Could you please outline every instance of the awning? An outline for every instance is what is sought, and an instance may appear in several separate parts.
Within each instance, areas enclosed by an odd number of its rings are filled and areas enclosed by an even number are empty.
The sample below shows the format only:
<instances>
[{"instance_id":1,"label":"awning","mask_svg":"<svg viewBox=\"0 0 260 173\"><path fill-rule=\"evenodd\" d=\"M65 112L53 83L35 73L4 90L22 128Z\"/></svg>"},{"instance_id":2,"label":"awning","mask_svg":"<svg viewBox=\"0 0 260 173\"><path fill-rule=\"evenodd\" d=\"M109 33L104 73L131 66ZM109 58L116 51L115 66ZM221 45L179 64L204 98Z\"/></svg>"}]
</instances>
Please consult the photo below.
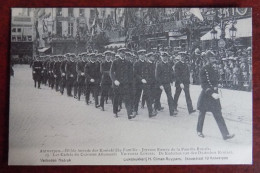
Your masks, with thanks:
<instances>
[{"instance_id":1,"label":"awning","mask_svg":"<svg viewBox=\"0 0 260 173\"><path fill-rule=\"evenodd\" d=\"M107 48L113 48L117 47L117 48L121 47L125 47L125 43L112 43L104 47Z\"/></svg>"},{"instance_id":2,"label":"awning","mask_svg":"<svg viewBox=\"0 0 260 173\"><path fill-rule=\"evenodd\" d=\"M169 40L187 40L187 35L182 35L184 36L174 37L169 37Z\"/></svg>"},{"instance_id":3,"label":"awning","mask_svg":"<svg viewBox=\"0 0 260 173\"><path fill-rule=\"evenodd\" d=\"M236 36L237 38L246 37L252 37L252 18L247 18L243 19L239 19L237 20L237 24L235 24L235 26L237 29ZM209 32L202 36L201 39L202 40L212 40L211 31L209 31ZM231 28L232 24L228 24L225 30L225 38L231 38L230 36L229 29ZM221 31L221 30L219 26L216 26L215 29L217 32L217 39L220 39Z\"/></svg>"},{"instance_id":4,"label":"awning","mask_svg":"<svg viewBox=\"0 0 260 173\"><path fill-rule=\"evenodd\" d=\"M50 49L50 47L45 47L37 50L41 53L43 53Z\"/></svg>"}]
</instances>

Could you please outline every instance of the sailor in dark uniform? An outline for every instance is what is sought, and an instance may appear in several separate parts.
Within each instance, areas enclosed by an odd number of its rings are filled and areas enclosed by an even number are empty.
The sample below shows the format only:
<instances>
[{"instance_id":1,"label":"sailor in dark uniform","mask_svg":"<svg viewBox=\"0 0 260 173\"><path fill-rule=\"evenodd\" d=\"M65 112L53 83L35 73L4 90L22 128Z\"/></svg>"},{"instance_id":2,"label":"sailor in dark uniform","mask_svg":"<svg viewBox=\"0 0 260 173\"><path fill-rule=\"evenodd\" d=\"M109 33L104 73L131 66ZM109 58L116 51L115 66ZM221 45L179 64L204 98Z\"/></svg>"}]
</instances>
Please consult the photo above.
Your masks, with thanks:
<instances>
[{"instance_id":1,"label":"sailor in dark uniform","mask_svg":"<svg viewBox=\"0 0 260 173\"><path fill-rule=\"evenodd\" d=\"M36 88L36 83L38 83L38 89L40 89L41 80L42 76L41 71L42 73L42 64L41 60L39 56L38 55L32 65L32 71L34 83L34 87Z\"/></svg>"},{"instance_id":2,"label":"sailor in dark uniform","mask_svg":"<svg viewBox=\"0 0 260 173\"><path fill-rule=\"evenodd\" d=\"M102 111L104 111L104 104L105 98L109 96L109 91L111 90L112 86L112 81L110 77L109 73L112 63L111 57L115 54L114 52L110 51L106 51L103 53L105 57L105 61L100 65L101 79L100 85L101 87L101 92L100 105L98 105L98 107L100 106Z\"/></svg>"},{"instance_id":3,"label":"sailor in dark uniform","mask_svg":"<svg viewBox=\"0 0 260 173\"><path fill-rule=\"evenodd\" d=\"M202 133L203 125L205 117L206 112L212 112L213 115L216 121L221 132L222 136L224 140L229 139L234 137L234 134L229 134L228 130L225 123L221 110L220 97L218 93L218 89L219 79L218 72L213 68L213 64L216 63L216 58L214 53L210 51L207 51L205 57L207 62L205 66L201 69L200 74L200 78L202 90L198 101L198 110L200 111L198 119L197 128L197 132L199 137L204 137L204 134Z\"/></svg>"},{"instance_id":4,"label":"sailor in dark uniform","mask_svg":"<svg viewBox=\"0 0 260 173\"><path fill-rule=\"evenodd\" d=\"M141 80L142 80L142 74L144 67L146 63L145 62L146 56L145 58L146 50L143 49L138 51L137 52L139 59L139 60L135 62L133 67L134 77L134 95L133 112L134 110L133 114L135 117L138 113L138 108L141 95L143 90L142 86L143 84Z\"/></svg>"},{"instance_id":5,"label":"sailor in dark uniform","mask_svg":"<svg viewBox=\"0 0 260 173\"><path fill-rule=\"evenodd\" d=\"M56 55L54 58L55 63L54 64L53 69L53 73L55 86L55 90L58 91L59 89L59 85L61 76L60 71L61 60L60 55Z\"/></svg>"},{"instance_id":6,"label":"sailor in dark uniform","mask_svg":"<svg viewBox=\"0 0 260 173\"><path fill-rule=\"evenodd\" d=\"M99 102L98 99L100 80L100 67L98 62L97 61L97 57L94 52L89 55L90 56L90 60L85 66L84 70L86 81L86 97L85 95L86 104L89 104L90 94L92 92L94 97L95 103L95 107L98 107L99 104L97 103Z\"/></svg>"},{"instance_id":7,"label":"sailor in dark uniform","mask_svg":"<svg viewBox=\"0 0 260 173\"><path fill-rule=\"evenodd\" d=\"M174 67L175 75L175 85L176 89L174 97L174 108L176 112L177 110L178 100L182 90L184 90L187 106L189 114L190 114L196 111L193 108L191 99L190 94L189 88L190 84L190 71L188 66L185 61L185 52L179 52L180 61L177 62Z\"/></svg>"},{"instance_id":8,"label":"sailor in dark uniform","mask_svg":"<svg viewBox=\"0 0 260 173\"><path fill-rule=\"evenodd\" d=\"M74 54L70 54L69 57L70 60L66 63L65 69L66 73L67 95L70 97L72 97L72 91L73 85L76 79L76 66L74 62L76 57L76 55Z\"/></svg>"},{"instance_id":9,"label":"sailor in dark uniform","mask_svg":"<svg viewBox=\"0 0 260 173\"><path fill-rule=\"evenodd\" d=\"M63 96L65 85L66 87L66 68L65 70L66 65L69 60L69 55L68 53L64 55L62 59L63 59L60 66L61 79L60 82L60 92Z\"/></svg>"},{"instance_id":10,"label":"sailor in dark uniform","mask_svg":"<svg viewBox=\"0 0 260 173\"><path fill-rule=\"evenodd\" d=\"M157 64L156 69L155 75L158 82L161 90L164 90L167 96L167 99L169 108L170 116L174 116L178 113L174 112L172 93L171 88L171 83L173 83L173 69L171 63L169 63L169 54L166 52L161 52L161 62Z\"/></svg>"},{"instance_id":11,"label":"sailor in dark uniform","mask_svg":"<svg viewBox=\"0 0 260 173\"><path fill-rule=\"evenodd\" d=\"M55 81L53 74L53 72L54 62L55 64L54 60L54 56L51 56L50 63L49 61L48 67L49 77L48 75L49 79L49 88L50 86L53 90Z\"/></svg>"},{"instance_id":12,"label":"sailor in dark uniform","mask_svg":"<svg viewBox=\"0 0 260 173\"><path fill-rule=\"evenodd\" d=\"M83 53L81 54L80 55L80 60L76 63L77 79L77 92L78 94L77 99L80 101L81 94L84 93L85 82L85 78L84 69L86 62L86 57L87 53Z\"/></svg>"},{"instance_id":13,"label":"sailor in dark uniform","mask_svg":"<svg viewBox=\"0 0 260 173\"><path fill-rule=\"evenodd\" d=\"M49 61L50 57L49 59L49 56L45 56L44 60L43 61L43 68L42 72L43 70L42 83L46 85L47 85L48 76L47 65Z\"/></svg>"},{"instance_id":14,"label":"sailor in dark uniform","mask_svg":"<svg viewBox=\"0 0 260 173\"><path fill-rule=\"evenodd\" d=\"M154 57L152 52L151 52L147 54L146 55L146 60L145 64L142 68L141 71L141 78L143 93L144 100L146 101L148 110L148 114L150 118L153 117L157 115L157 111L153 109L152 105L154 102L154 96L153 94L154 88L156 84L155 73L155 69L156 65L154 62Z\"/></svg>"},{"instance_id":15,"label":"sailor in dark uniform","mask_svg":"<svg viewBox=\"0 0 260 173\"><path fill-rule=\"evenodd\" d=\"M134 118L132 111L132 107L131 98L130 94L131 94L133 79L133 69L131 63L125 59L125 52L128 51L126 48L122 48L118 50L118 54L117 55L119 58L114 61L113 62L111 66L110 72L110 76L112 80L112 85L114 90L113 107L113 114L114 112L116 119L118 116L118 109L119 99L121 95L124 102L127 111L128 119L130 119Z\"/></svg>"}]
</instances>

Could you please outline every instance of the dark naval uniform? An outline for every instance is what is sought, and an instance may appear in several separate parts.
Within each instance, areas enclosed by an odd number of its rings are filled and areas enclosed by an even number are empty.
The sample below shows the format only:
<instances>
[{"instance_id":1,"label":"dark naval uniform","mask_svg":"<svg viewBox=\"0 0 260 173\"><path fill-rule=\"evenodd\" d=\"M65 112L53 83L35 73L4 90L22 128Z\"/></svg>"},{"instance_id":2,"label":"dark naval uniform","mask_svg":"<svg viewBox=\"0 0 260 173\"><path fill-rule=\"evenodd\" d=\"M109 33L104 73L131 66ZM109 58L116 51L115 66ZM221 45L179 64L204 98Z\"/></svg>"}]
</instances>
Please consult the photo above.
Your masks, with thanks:
<instances>
[{"instance_id":1,"label":"dark naval uniform","mask_svg":"<svg viewBox=\"0 0 260 173\"><path fill-rule=\"evenodd\" d=\"M65 60L61 62L60 69L61 76L60 85L60 93L63 94L64 93L64 89L66 85L66 70L65 69L67 61Z\"/></svg>"},{"instance_id":2,"label":"dark naval uniform","mask_svg":"<svg viewBox=\"0 0 260 173\"><path fill-rule=\"evenodd\" d=\"M128 61L120 58L114 61L113 62L110 70L110 74L112 81L112 85L114 90L113 107L113 112L117 117L119 101L120 96L121 96L125 104L125 105L127 112L128 118L131 119L132 111L131 95L132 91L133 79L133 70L131 62ZM119 86L116 86L114 82L116 81L116 80L120 82Z\"/></svg>"},{"instance_id":3,"label":"dark naval uniform","mask_svg":"<svg viewBox=\"0 0 260 173\"><path fill-rule=\"evenodd\" d=\"M43 73L42 78L42 83L46 85L47 83L48 78L48 74L47 67L48 69L47 65L49 61L47 60L46 59L43 63L43 68L42 71L43 71L42 75Z\"/></svg>"},{"instance_id":4,"label":"dark naval uniform","mask_svg":"<svg viewBox=\"0 0 260 173\"><path fill-rule=\"evenodd\" d=\"M140 99L142 93L143 87L141 86L143 86L141 81L142 79L142 74L144 69L145 69L144 67L146 63L144 62L146 61L142 61L140 60L136 62L135 62L133 66L134 80L135 80L134 87L134 95L133 110L136 112L138 112L138 108Z\"/></svg>"},{"instance_id":5,"label":"dark naval uniform","mask_svg":"<svg viewBox=\"0 0 260 173\"><path fill-rule=\"evenodd\" d=\"M55 86L56 91L60 90L59 89L59 85L61 77L60 68L61 62L58 62L58 61L54 63L53 69L53 73Z\"/></svg>"},{"instance_id":6,"label":"dark naval uniform","mask_svg":"<svg viewBox=\"0 0 260 173\"><path fill-rule=\"evenodd\" d=\"M144 62L144 63L140 72L141 72L137 77L138 81L140 81L143 79L147 80L146 81L146 83L142 83L141 86L143 90L143 95L145 98L147 104L148 112L149 117L151 117L153 112L152 104L153 104L154 97L153 93L155 85L156 85L155 72L155 63L151 62Z\"/></svg>"},{"instance_id":7,"label":"dark naval uniform","mask_svg":"<svg viewBox=\"0 0 260 173\"><path fill-rule=\"evenodd\" d=\"M170 116L173 116L174 114L173 100L172 95L170 82L171 84L173 81L173 69L170 63L161 61L163 62L159 62L156 67L156 79L158 82L159 86L163 86L165 92L167 96L167 99L169 108ZM157 97L156 99L158 99Z\"/></svg>"},{"instance_id":8,"label":"dark naval uniform","mask_svg":"<svg viewBox=\"0 0 260 173\"><path fill-rule=\"evenodd\" d=\"M212 96L213 93L218 93L218 85L219 79L217 71L211 66L213 65L206 65L201 69L200 73L200 77L202 90L198 100L198 104L197 107L200 112L199 115L197 127L197 132L201 132L202 134L203 125L205 117L206 112L212 112L220 130L224 139L225 139L228 134L229 136L229 133L224 120L222 116L220 100L218 99L214 99Z\"/></svg>"},{"instance_id":9,"label":"dark naval uniform","mask_svg":"<svg viewBox=\"0 0 260 173\"><path fill-rule=\"evenodd\" d=\"M102 108L103 111L104 109L104 103L105 97L108 97L110 89L111 89L112 85L112 83L109 73L112 63L112 62L113 61L109 62L106 61L102 63L100 67L100 71L102 76L101 77L101 84L100 82L101 88L101 92L100 105Z\"/></svg>"},{"instance_id":10,"label":"dark naval uniform","mask_svg":"<svg viewBox=\"0 0 260 173\"><path fill-rule=\"evenodd\" d=\"M85 66L84 71L86 79L86 94L85 99L87 104L89 104L89 99L91 91L92 92L94 97L95 103L96 108L98 104L98 95L100 80L100 67L98 62L88 62ZM91 82L91 79L94 79L94 82Z\"/></svg>"},{"instance_id":11,"label":"dark naval uniform","mask_svg":"<svg viewBox=\"0 0 260 173\"><path fill-rule=\"evenodd\" d=\"M77 76L77 82L78 86L77 84L78 89L77 90L78 95L78 99L79 101L82 93L83 92L84 92L85 83L85 79L84 68L86 63L82 61L78 61L80 62L77 62L76 66Z\"/></svg>"},{"instance_id":12,"label":"dark naval uniform","mask_svg":"<svg viewBox=\"0 0 260 173\"><path fill-rule=\"evenodd\" d=\"M33 72L34 87L36 87L36 83L38 83L38 88L40 88L40 85L42 76L41 71L42 73L42 62L37 60L33 62L32 67L32 71L33 69L32 74Z\"/></svg>"},{"instance_id":13,"label":"dark naval uniform","mask_svg":"<svg viewBox=\"0 0 260 173\"><path fill-rule=\"evenodd\" d=\"M192 102L190 96L189 86L190 82L190 73L189 68L187 64L180 61L175 64L175 79L176 79L175 83L176 91L174 97L174 108L177 109L177 105L180 94L182 90L182 89L180 86L181 82L184 86L184 89L183 89L185 93L186 102L188 109L188 110L190 114L193 110Z\"/></svg>"},{"instance_id":14,"label":"dark naval uniform","mask_svg":"<svg viewBox=\"0 0 260 173\"><path fill-rule=\"evenodd\" d=\"M65 70L66 68L66 73L67 89L67 94L68 96L72 96L72 88L76 79L76 67L75 62L68 61L66 64Z\"/></svg>"},{"instance_id":15,"label":"dark naval uniform","mask_svg":"<svg viewBox=\"0 0 260 173\"><path fill-rule=\"evenodd\" d=\"M49 88L50 86L53 90L54 84L54 80L53 71L54 61L49 61L48 66L48 75L49 81L48 79L49 84Z\"/></svg>"}]
</instances>

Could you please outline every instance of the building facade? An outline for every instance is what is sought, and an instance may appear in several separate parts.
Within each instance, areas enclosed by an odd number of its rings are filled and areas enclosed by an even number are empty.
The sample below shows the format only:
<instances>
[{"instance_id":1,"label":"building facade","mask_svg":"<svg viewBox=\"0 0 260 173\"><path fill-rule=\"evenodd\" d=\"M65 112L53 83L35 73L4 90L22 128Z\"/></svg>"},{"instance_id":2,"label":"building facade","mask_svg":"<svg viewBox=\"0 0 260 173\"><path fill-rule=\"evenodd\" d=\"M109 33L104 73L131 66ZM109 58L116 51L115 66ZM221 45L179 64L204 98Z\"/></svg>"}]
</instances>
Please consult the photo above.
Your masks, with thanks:
<instances>
[{"instance_id":1,"label":"building facade","mask_svg":"<svg viewBox=\"0 0 260 173\"><path fill-rule=\"evenodd\" d=\"M33 21L32 17L25 15L20 15L18 16L12 16L11 23L11 36L10 41L11 39L10 53L11 57L15 59L20 59L30 57L34 56L33 55L33 38L34 40L33 31Z\"/></svg>"}]
</instances>

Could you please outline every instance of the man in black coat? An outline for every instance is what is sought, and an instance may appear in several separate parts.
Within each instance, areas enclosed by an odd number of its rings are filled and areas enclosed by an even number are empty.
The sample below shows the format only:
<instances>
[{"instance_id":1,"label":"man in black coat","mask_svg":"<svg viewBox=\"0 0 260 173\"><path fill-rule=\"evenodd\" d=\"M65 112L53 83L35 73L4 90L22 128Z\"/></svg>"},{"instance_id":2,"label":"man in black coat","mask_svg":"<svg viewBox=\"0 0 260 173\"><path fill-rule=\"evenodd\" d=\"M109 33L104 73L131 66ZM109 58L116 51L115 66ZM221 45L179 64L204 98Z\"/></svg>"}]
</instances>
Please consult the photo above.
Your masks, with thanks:
<instances>
[{"instance_id":1,"label":"man in black coat","mask_svg":"<svg viewBox=\"0 0 260 173\"><path fill-rule=\"evenodd\" d=\"M80 101L80 98L83 92L84 92L85 84L85 75L84 70L86 63L86 57L87 53L83 53L80 55L80 59L76 64L77 80L77 92L78 96L77 97L78 101Z\"/></svg>"},{"instance_id":2,"label":"man in black coat","mask_svg":"<svg viewBox=\"0 0 260 173\"><path fill-rule=\"evenodd\" d=\"M104 105L105 97L107 97L109 96L109 92L112 86L112 81L109 74L112 63L112 61L111 57L114 56L115 53L111 51L106 51L103 53L105 57L104 63L103 61L100 66L101 78L100 87L101 85L101 92L100 105L97 106L102 108L101 109L103 112L104 110Z\"/></svg>"},{"instance_id":3,"label":"man in black coat","mask_svg":"<svg viewBox=\"0 0 260 173\"><path fill-rule=\"evenodd\" d=\"M131 95L132 91L133 75L133 70L131 62L127 61L125 58L125 53L127 50L126 48L122 48L118 50L118 54L117 55L119 58L113 61L110 71L110 76L112 81L112 85L114 90L113 107L113 114L114 112L116 119L118 116L118 108L119 100L120 96L121 96L125 104L126 109L127 111L128 119L130 119L134 118L132 111Z\"/></svg>"},{"instance_id":4,"label":"man in black coat","mask_svg":"<svg viewBox=\"0 0 260 173\"><path fill-rule=\"evenodd\" d=\"M175 75L175 85L176 89L174 97L174 108L176 112L177 110L178 101L181 91L184 90L186 101L187 106L189 114L190 114L196 111L194 109L193 111L192 101L191 101L189 88L190 84L190 71L188 66L185 61L185 52L180 52L179 55L180 61L177 62L174 67Z\"/></svg>"},{"instance_id":5,"label":"man in black coat","mask_svg":"<svg viewBox=\"0 0 260 173\"><path fill-rule=\"evenodd\" d=\"M145 66L146 62L145 63L146 56L145 58L146 50L143 49L138 51L137 52L139 58L140 59L133 64L134 82L134 93L133 110L133 114L135 117L138 113L138 108L140 99L143 89L142 85L143 85L142 81L142 76L143 70Z\"/></svg>"},{"instance_id":6,"label":"man in black coat","mask_svg":"<svg viewBox=\"0 0 260 173\"><path fill-rule=\"evenodd\" d=\"M41 71L42 73L42 64L41 60L39 56L37 56L35 60L34 62L33 60L32 69L34 84L35 89L36 87L36 83L38 83L38 89L40 89L41 80L42 76Z\"/></svg>"},{"instance_id":7,"label":"man in black coat","mask_svg":"<svg viewBox=\"0 0 260 173\"><path fill-rule=\"evenodd\" d=\"M54 84L54 79L53 72L54 60L54 56L52 56L51 55L50 60L47 65L48 76L48 80L49 88L50 86L53 90Z\"/></svg>"},{"instance_id":8,"label":"man in black coat","mask_svg":"<svg viewBox=\"0 0 260 173\"><path fill-rule=\"evenodd\" d=\"M216 62L216 58L213 52L209 51L207 52L206 53L206 60L207 62L205 66L201 69L200 74L201 85L202 89L198 102L198 110L200 111L198 119L197 128L197 132L199 137L204 137L202 130L206 112L212 112L213 115L216 121L221 132L222 136L224 140L229 139L234 137L234 134L229 134L228 130L225 123L224 119L222 115L221 108L220 100L219 99L220 97L218 93L218 89L219 79L218 72L213 68L213 64Z\"/></svg>"},{"instance_id":9,"label":"man in black coat","mask_svg":"<svg viewBox=\"0 0 260 173\"><path fill-rule=\"evenodd\" d=\"M155 68L156 64L152 61L154 61L154 57L152 52L147 54L146 55L146 59L145 63L142 67L141 72L138 78L139 80L141 79L142 86L141 84L141 86L143 90L143 95L145 102L146 100L148 110L148 114L150 118L156 116L157 114L157 112L153 109L152 105L154 101L154 97L153 93L155 85L156 85L155 72Z\"/></svg>"},{"instance_id":10,"label":"man in black coat","mask_svg":"<svg viewBox=\"0 0 260 173\"><path fill-rule=\"evenodd\" d=\"M55 63L54 61L53 72L55 86L55 90L58 91L59 89L59 85L61 76L60 71L61 60L60 55L56 55L55 57L54 55L54 59Z\"/></svg>"},{"instance_id":11,"label":"man in black coat","mask_svg":"<svg viewBox=\"0 0 260 173\"><path fill-rule=\"evenodd\" d=\"M65 85L66 87L66 68L65 70L66 65L69 60L69 54L65 54L63 58L61 59L63 59L60 66L61 79L60 82L60 92L63 96Z\"/></svg>"},{"instance_id":12,"label":"man in black coat","mask_svg":"<svg viewBox=\"0 0 260 173\"><path fill-rule=\"evenodd\" d=\"M173 116L177 114L178 113L174 112L173 101L171 89L171 83L173 83L173 68L171 64L170 62L169 64L169 54L166 52L161 52L161 62L157 64L156 69L155 75L158 82L161 90L164 90L167 96L167 99L169 108L170 116Z\"/></svg>"},{"instance_id":13,"label":"man in black coat","mask_svg":"<svg viewBox=\"0 0 260 173\"><path fill-rule=\"evenodd\" d=\"M76 55L74 54L70 54L69 56L69 60L66 64L65 69L66 73L67 95L70 97L72 97L72 90L74 83L75 82L77 73L76 72L76 66L74 60L75 62Z\"/></svg>"},{"instance_id":14,"label":"man in black coat","mask_svg":"<svg viewBox=\"0 0 260 173\"><path fill-rule=\"evenodd\" d=\"M94 97L95 103L95 107L98 107L98 94L100 82L100 78L101 76L100 72L100 68L99 64L96 59L97 59L97 57L94 52L89 55L90 59L89 61L85 66L84 70L86 81L86 97L85 95L86 104L89 104L90 93L92 92Z\"/></svg>"}]
</instances>

